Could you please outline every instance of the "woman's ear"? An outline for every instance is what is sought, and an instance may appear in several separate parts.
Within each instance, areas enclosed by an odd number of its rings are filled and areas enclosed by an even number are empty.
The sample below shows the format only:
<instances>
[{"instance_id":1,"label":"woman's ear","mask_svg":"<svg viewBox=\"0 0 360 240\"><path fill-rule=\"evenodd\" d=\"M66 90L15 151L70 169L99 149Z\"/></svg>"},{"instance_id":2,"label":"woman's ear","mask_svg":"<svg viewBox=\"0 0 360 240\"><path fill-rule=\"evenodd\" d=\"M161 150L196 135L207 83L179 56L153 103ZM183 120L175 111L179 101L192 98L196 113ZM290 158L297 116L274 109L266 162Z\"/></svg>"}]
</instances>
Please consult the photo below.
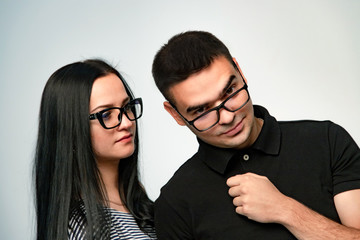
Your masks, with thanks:
<instances>
[{"instance_id":1,"label":"woman's ear","mask_svg":"<svg viewBox=\"0 0 360 240\"><path fill-rule=\"evenodd\" d=\"M168 101L165 101L163 104L166 111L175 119L178 124L182 126L186 125L184 120L179 114Z\"/></svg>"}]
</instances>

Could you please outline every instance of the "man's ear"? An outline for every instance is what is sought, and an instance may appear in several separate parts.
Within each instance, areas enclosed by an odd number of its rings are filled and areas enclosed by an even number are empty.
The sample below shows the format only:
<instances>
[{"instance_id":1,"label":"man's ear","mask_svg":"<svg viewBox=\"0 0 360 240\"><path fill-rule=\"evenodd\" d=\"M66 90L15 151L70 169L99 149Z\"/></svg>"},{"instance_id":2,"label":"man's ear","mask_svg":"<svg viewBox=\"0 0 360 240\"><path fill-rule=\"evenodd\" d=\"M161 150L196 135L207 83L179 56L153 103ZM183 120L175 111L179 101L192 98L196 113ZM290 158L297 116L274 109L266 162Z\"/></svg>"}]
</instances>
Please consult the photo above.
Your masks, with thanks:
<instances>
[{"instance_id":1,"label":"man's ear","mask_svg":"<svg viewBox=\"0 0 360 240\"><path fill-rule=\"evenodd\" d=\"M244 80L246 83L247 85L247 80L242 71L241 68L240 68L238 63L235 57L233 57L233 60L241 74L244 79Z\"/></svg>"},{"instance_id":2,"label":"man's ear","mask_svg":"<svg viewBox=\"0 0 360 240\"><path fill-rule=\"evenodd\" d=\"M179 114L171 105L168 101L165 101L163 104L166 111L175 119L178 124L182 126L186 125L185 121L183 119Z\"/></svg>"}]
</instances>

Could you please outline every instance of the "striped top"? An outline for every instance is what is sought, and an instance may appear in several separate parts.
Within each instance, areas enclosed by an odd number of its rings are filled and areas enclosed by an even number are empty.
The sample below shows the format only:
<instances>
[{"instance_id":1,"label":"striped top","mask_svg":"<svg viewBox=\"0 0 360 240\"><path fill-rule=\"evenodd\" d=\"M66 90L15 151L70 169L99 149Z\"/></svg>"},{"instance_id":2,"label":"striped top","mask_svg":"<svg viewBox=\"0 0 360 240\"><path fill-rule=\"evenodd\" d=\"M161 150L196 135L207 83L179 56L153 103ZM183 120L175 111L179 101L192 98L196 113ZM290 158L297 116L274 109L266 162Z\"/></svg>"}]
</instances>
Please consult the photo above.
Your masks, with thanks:
<instances>
[{"instance_id":1,"label":"striped top","mask_svg":"<svg viewBox=\"0 0 360 240\"><path fill-rule=\"evenodd\" d=\"M111 217L110 238L112 240L118 240L116 239L127 240L135 239L144 240L157 240L154 228L147 228L149 236L141 230L138 226L135 219L131 213L121 212L114 209L108 208ZM73 217L69 220L68 237L69 240L84 240L85 238L84 226L83 222L79 222L79 218Z\"/></svg>"}]
</instances>

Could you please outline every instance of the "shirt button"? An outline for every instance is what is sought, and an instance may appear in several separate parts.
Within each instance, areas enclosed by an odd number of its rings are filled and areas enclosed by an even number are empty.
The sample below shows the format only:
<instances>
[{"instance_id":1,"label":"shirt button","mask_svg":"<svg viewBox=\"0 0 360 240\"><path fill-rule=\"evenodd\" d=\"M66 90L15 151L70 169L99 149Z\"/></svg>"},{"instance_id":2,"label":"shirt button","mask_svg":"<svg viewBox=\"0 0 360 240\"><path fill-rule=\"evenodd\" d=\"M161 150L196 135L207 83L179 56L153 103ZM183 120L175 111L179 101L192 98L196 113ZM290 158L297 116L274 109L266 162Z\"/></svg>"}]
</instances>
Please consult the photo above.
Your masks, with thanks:
<instances>
[{"instance_id":1,"label":"shirt button","mask_svg":"<svg viewBox=\"0 0 360 240\"><path fill-rule=\"evenodd\" d=\"M246 154L244 155L243 156L243 160L248 161L249 160L249 156L250 155Z\"/></svg>"}]
</instances>

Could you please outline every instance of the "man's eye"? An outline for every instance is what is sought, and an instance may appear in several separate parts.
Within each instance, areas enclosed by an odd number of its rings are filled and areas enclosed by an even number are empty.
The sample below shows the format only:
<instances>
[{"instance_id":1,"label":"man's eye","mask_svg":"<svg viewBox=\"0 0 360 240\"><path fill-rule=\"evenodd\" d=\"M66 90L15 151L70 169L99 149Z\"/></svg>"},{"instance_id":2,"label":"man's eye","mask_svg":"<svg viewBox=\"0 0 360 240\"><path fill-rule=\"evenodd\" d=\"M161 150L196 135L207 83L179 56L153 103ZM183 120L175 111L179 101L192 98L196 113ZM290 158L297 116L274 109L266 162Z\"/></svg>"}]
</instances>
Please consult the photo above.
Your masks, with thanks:
<instances>
[{"instance_id":1,"label":"man's eye","mask_svg":"<svg viewBox=\"0 0 360 240\"><path fill-rule=\"evenodd\" d=\"M193 111L192 114L193 116L197 116L200 115L205 112L205 107L200 107L202 108L199 108Z\"/></svg>"},{"instance_id":2,"label":"man's eye","mask_svg":"<svg viewBox=\"0 0 360 240\"><path fill-rule=\"evenodd\" d=\"M205 110L205 108L203 107L198 109L194 112L197 114L200 114L204 112Z\"/></svg>"},{"instance_id":3,"label":"man's eye","mask_svg":"<svg viewBox=\"0 0 360 240\"><path fill-rule=\"evenodd\" d=\"M226 90L226 95L229 95L233 93L235 89L235 86L234 85L230 87Z\"/></svg>"}]
</instances>

